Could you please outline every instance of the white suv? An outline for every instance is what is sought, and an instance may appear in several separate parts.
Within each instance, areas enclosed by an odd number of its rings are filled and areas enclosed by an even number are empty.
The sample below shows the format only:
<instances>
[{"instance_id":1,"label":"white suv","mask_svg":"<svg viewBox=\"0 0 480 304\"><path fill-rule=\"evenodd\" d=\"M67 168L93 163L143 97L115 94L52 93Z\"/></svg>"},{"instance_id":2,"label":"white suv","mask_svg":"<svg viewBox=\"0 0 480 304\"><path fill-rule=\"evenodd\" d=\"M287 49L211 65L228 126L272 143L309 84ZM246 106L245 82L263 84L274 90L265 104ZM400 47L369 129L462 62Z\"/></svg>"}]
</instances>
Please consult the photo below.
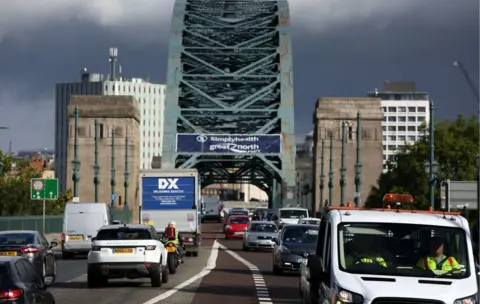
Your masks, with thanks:
<instances>
[{"instance_id":1,"label":"white suv","mask_svg":"<svg viewBox=\"0 0 480 304\"><path fill-rule=\"evenodd\" d=\"M109 279L114 279L125 278L134 279L144 277L150 277L152 287L159 287L168 281L167 251L158 238L156 230L152 226L142 225L125 224L123 225L113 225L103 226L98 232L97 236L93 238L92 249L88 255L88 270L87 275L89 288L101 287L107 284Z\"/></svg>"}]
</instances>

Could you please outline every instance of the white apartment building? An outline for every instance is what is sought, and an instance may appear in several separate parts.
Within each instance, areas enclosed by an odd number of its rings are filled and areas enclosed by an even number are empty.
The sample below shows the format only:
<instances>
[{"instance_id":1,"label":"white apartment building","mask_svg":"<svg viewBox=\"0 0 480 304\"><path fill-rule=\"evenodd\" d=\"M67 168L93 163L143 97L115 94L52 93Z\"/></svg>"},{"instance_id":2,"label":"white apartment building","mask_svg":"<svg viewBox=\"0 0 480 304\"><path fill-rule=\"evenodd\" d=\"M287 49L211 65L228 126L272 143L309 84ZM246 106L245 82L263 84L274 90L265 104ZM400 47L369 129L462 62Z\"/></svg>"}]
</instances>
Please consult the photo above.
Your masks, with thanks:
<instances>
[{"instance_id":1,"label":"white apartment building","mask_svg":"<svg viewBox=\"0 0 480 304\"><path fill-rule=\"evenodd\" d=\"M383 161L384 171L388 170L386 164L398 150L407 145L409 145L420 139L421 134L421 125L429 123L430 119L428 94L423 92L415 92L414 84L413 87L408 87L409 91L390 90L370 92L366 96L381 98L381 102L384 114L382 126ZM398 83L389 83L388 86L394 86Z\"/></svg>"},{"instance_id":2,"label":"white apartment building","mask_svg":"<svg viewBox=\"0 0 480 304\"><path fill-rule=\"evenodd\" d=\"M67 110L71 95L105 95L110 96L114 95L133 96L138 102L138 106L141 116L141 145L140 149L141 161L141 169L151 169L152 156L161 156L163 145L162 141L164 129L165 91L166 85L154 84L142 79L136 78L129 79L115 76L115 63L116 57L110 57L111 67L111 73L108 78L111 80L104 80L102 74L88 73L85 68L81 74L81 81L74 83L61 83L56 85L55 133L55 173L59 180L60 187L60 191L64 192L66 185L66 179L71 177L74 172L66 172L67 164L68 128L68 115Z\"/></svg>"}]
</instances>

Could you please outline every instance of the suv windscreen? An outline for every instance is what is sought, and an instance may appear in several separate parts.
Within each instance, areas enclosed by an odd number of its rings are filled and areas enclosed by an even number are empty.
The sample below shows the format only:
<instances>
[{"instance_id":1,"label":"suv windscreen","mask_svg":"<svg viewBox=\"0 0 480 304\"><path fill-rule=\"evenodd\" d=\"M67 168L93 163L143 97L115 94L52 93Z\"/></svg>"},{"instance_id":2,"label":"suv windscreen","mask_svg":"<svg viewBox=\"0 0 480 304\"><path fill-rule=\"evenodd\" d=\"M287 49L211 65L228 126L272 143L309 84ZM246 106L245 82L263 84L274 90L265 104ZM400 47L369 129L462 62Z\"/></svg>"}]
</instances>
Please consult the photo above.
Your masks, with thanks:
<instances>
[{"instance_id":1,"label":"suv windscreen","mask_svg":"<svg viewBox=\"0 0 480 304\"><path fill-rule=\"evenodd\" d=\"M466 236L465 231L460 228L406 224L382 223L345 223L338 226L338 249L340 269L346 272L364 274L402 276L429 277L439 277L459 279L470 276Z\"/></svg>"},{"instance_id":2,"label":"suv windscreen","mask_svg":"<svg viewBox=\"0 0 480 304\"><path fill-rule=\"evenodd\" d=\"M96 240L146 240L153 239L149 231L145 229L138 229L122 228L117 229L103 229L99 231L97 235Z\"/></svg>"},{"instance_id":3,"label":"suv windscreen","mask_svg":"<svg viewBox=\"0 0 480 304\"><path fill-rule=\"evenodd\" d=\"M308 215L306 210L280 210L280 218L287 219L298 219L302 217L307 217Z\"/></svg>"}]
</instances>

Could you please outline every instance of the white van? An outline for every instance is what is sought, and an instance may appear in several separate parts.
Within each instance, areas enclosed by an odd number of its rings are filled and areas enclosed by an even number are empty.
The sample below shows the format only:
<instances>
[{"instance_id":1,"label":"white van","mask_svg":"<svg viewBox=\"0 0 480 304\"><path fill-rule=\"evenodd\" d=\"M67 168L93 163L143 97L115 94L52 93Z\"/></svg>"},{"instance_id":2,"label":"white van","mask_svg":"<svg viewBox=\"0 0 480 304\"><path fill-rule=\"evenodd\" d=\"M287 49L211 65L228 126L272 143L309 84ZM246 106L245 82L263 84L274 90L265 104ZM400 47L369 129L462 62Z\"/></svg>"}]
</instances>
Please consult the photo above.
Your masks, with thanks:
<instances>
[{"instance_id":1,"label":"white van","mask_svg":"<svg viewBox=\"0 0 480 304\"><path fill-rule=\"evenodd\" d=\"M301 265L300 295L304 303L316 304L323 303L364 303L368 304L407 303L477 303L477 275L468 222L465 218L456 213L442 212L386 209L372 210L348 207L334 207L328 209L321 220L317 245L316 254L309 257L306 265Z\"/></svg>"},{"instance_id":2,"label":"white van","mask_svg":"<svg viewBox=\"0 0 480 304\"><path fill-rule=\"evenodd\" d=\"M91 250L92 238L96 236L99 229L103 226L111 223L109 206L104 203L67 203L65 207L61 240L62 244L62 255L64 259L72 258L76 253L87 253Z\"/></svg>"},{"instance_id":3,"label":"white van","mask_svg":"<svg viewBox=\"0 0 480 304\"><path fill-rule=\"evenodd\" d=\"M297 224L300 218L307 218L309 217L309 213L307 209L298 207L287 207L279 209L278 209L276 214L270 220L275 221L278 227L282 227L285 224Z\"/></svg>"}]
</instances>

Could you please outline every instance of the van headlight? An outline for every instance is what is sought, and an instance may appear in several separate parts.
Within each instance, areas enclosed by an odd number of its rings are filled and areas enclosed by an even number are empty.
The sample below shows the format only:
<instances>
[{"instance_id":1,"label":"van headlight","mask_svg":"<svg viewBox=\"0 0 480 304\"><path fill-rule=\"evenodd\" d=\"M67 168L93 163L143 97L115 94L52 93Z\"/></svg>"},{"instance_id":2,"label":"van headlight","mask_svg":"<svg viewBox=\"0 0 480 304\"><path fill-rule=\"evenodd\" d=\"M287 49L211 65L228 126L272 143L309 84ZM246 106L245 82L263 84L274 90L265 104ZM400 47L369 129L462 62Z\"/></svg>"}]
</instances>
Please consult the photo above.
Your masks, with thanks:
<instances>
[{"instance_id":1,"label":"van headlight","mask_svg":"<svg viewBox=\"0 0 480 304\"><path fill-rule=\"evenodd\" d=\"M477 295L473 295L464 298L458 299L454 301L454 304L478 304L478 300Z\"/></svg>"},{"instance_id":2,"label":"van headlight","mask_svg":"<svg viewBox=\"0 0 480 304\"><path fill-rule=\"evenodd\" d=\"M339 287L337 287L337 292L336 297L334 302L338 304L344 304L342 303L348 304L360 304L364 302L363 296L359 294L349 291Z\"/></svg>"}]
</instances>

